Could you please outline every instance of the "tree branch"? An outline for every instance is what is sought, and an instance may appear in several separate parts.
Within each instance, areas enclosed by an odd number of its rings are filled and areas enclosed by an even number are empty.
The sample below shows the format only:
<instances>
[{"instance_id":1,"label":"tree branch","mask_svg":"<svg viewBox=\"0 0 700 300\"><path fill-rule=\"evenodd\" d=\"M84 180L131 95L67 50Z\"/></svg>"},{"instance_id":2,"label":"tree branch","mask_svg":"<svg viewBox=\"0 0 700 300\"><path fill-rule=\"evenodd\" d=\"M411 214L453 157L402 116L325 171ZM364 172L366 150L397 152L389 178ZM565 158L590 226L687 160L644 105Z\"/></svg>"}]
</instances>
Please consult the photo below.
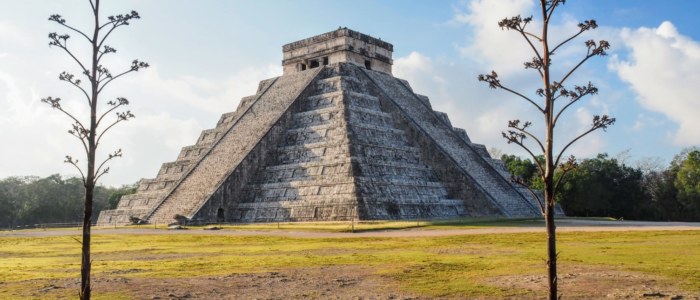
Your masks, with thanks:
<instances>
[{"instance_id":1,"label":"tree branch","mask_svg":"<svg viewBox=\"0 0 700 300\"><path fill-rule=\"evenodd\" d=\"M508 127L511 128L515 129L535 140L539 146L541 151L544 152L545 150L543 145L539 139L534 135L525 129L529 127L533 124L530 122L524 122L522 126L518 125L520 124L520 120L512 120L508 122Z\"/></svg>"},{"instance_id":2,"label":"tree branch","mask_svg":"<svg viewBox=\"0 0 700 300\"><path fill-rule=\"evenodd\" d=\"M89 104L91 103L91 99L87 92L80 86L81 80L77 79L74 79L74 75L66 72L67 71L65 71L60 74L59 75L59 80L68 82L82 91L82 92L85 96L88 103Z\"/></svg>"},{"instance_id":3,"label":"tree branch","mask_svg":"<svg viewBox=\"0 0 700 300\"><path fill-rule=\"evenodd\" d=\"M115 53L116 51L117 50L107 45L106 44L103 48L105 49L102 51L100 51L100 54L97 59L98 63L100 62L103 55L110 53Z\"/></svg>"},{"instance_id":4,"label":"tree branch","mask_svg":"<svg viewBox=\"0 0 700 300\"><path fill-rule=\"evenodd\" d=\"M131 68L117 75L112 77L108 80L103 83L101 87L98 88L98 93L100 93L104 87L106 87L109 83L118 78L128 73L137 71L143 68L147 68L150 66L147 62L143 62L138 60L133 60L132 63Z\"/></svg>"},{"instance_id":5,"label":"tree branch","mask_svg":"<svg viewBox=\"0 0 700 300\"><path fill-rule=\"evenodd\" d=\"M554 0L550 6L548 10L547 8L547 13L546 20L543 21L549 22L554 11L556 7L560 4L560 0Z\"/></svg>"},{"instance_id":6,"label":"tree branch","mask_svg":"<svg viewBox=\"0 0 700 300\"><path fill-rule=\"evenodd\" d=\"M49 21L53 21L85 37L92 44L92 40L85 34L81 31L77 29L66 24L65 25L66 20L61 17L60 15L56 14L49 16Z\"/></svg>"},{"instance_id":7,"label":"tree branch","mask_svg":"<svg viewBox=\"0 0 700 300\"><path fill-rule=\"evenodd\" d=\"M117 113L117 120L111 124L104 130L100 133L95 143L96 147L99 143L103 135L114 126L120 122L122 121L126 121L130 119L135 117L130 111L126 111L126 112Z\"/></svg>"},{"instance_id":8,"label":"tree branch","mask_svg":"<svg viewBox=\"0 0 700 300\"><path fill-rule=\"evenodd\" d=\"M571 98L570 102L563 107L556 115L554 120L552 124L555 127L558 120L562 113L572 105L577 102L583 97L590 94L597 94L598 90L590 81L587 86L575 86L573 91L569 91L563 88L560 90L560 94L556 97L562 96L566 97Z\"/></svg>"},{"instance_id":9,"label":"tree branch","mask_svg":"<svg viewBox=\"0 0 700 300\"><path fill-rule=\"evenodd\" d=\"M570 156L566 163L562 164L559 168L563 171L555 184L554 189L554 194L556 194L558 190L561 183L567 174L572 170L578 167L578 165L574 156Z\"/></svg>"},{"instance_id":10,"label":"tree branch","mask_svg":"<svg viewBox=\"0 0 700 300\"><path fill-rule=\"evenodd\" d=\"M56 46L64 50L82 69L84 74L85 74L89 73L87 69L77 57L75 57L71 51L67 49L67 39L70 37L67 35L63 35L59 36L55 32L49 34L49 38L51 39L49 46ZM59 41L64 40L63 44Z\"/></svg>"},{"instance_id":11,"label":"tree branch","mask_svg":"<svg viewBox=\"0 0 700 300\"><path fill-rule=\"evenodd\" d=\"M573 68L563 77L559 84L563 85L564 83L569 77L572 74L585 62L592 57L597 56L603 56L607 55L606 49L607 51L611 45L607 41L601 40L597 45L593 40L589 40L585 42L588 49L586 56Z\"/></svg>"},{"instance_id":12,"label":"tree branch","mask_svg":"<svg viewBox=\"0 0 700 300\"><path fill-rule=\"evenodd\" d=\"M95 173L96 175L94 180L93 183L96 184L99 178L103 175L109 172L109 167L108 167L103 170L102 169L105 164L110 160L116 157L121 157L122 155L122 151L123 150L119 149L113 153L108 155L108 158L103 161L96 169Z\"/></svg>"},{"instance_id":13,"label":"tree branch","mask_svg":"<svg viewBox=\"0 0 700 300\"><path fill-rule=\"evenodd\" d=\"M103 36L98 45L98 48L102 47L103 43L112 32L118 27L125 25L130 25L129 21L133 19L140 19L138 12L132 10L129 14L121 14L114 16L109 16L108 19L110 21L102 25L97 29L101 30L108 25L112 25L113 27L109 29L109 31Z\"/></svg>"},{"instance_id":14,"label":"tree branch","mask_svg":"<svg viewBox=\"0 0 700 300\"><path fill-rule=\"evenodd\" d=\"M85 129L86 128L81 127L82 125L74 123L71 130L68 130L68 133L74 136L80 140L84 148L85 153L88 153L88 147L85 141L86 141L87 138L89 133L89 130Z\"/></svg>"},{"instance_id":15,"label":"tree branch","mask_svg":"<svg viewBox=\"0 0 700 300\"><path fill-rule=\"evenodd\" d=\"M497 89L495 88L500 88L520 97L527 101L534 106L541 112L544 113L544 111L539 105L529 98L517 92L506 87L501 84L497 74L495 71L492 71L491 74L482 74L478 76L478 80L488 83L490 88Z\"/></svg>"},{"instance_id":16,"label":"tree branch","mask_svg":"<svg viewBox=\"0 0 700 300\"><path fill-rule=\"evenodd\" d=\"M105 116L119 107L124 105L128 105L129 103L127 99L125 98L119 97L118 99L117 97L117 102L113 101L109 101L107 104L113 106L109 110L105 111L99 118L96 123L96 127L98 127L102 120Z\"/></svg>"},{"instance_id":17,"label":"tree branch","mask_svg":"<svg viewBox=\"0 0 700 300\"><path fill-rule=\"evenodd\" d=\"M543 174L544 174L544 168L532 151L526 146L524 145L522 137L521 140L514 136L514 132L510 131L510 135L509 135L504 132L502 132L502 136L506 139L508 144L514 143L524 149L533 159L537 166L539 171Z\"/></svg>"},{"instance_id":18,"label":"tree branch","mask_svg":"<svg viewBox=\"0 0 700 300\"><path fill-rule=\"evenodd\" d=\"M64 162L72 165L78 170L80 174L84 185L86 185L86 178L81 168L77 165L78 161L79 160L73 160L73 158L71 156L67 155L66 154Z\"/></svg>"},{"instance_id":19,"label":"tree branch","mask_svg":"<svg viewBox=\"0 0 700 300\"><path fill-rule=\"evenodd\" d=\"M524 180L515 176L511 176L511 182L513 182L522 186L528 190L533 197L537 202L541 212L544 215L545 211L544 205L540 198L529 186Z\"/></svg>"},{"instance_id":20,"label":"tree branch","mask_svg":"<svg viewBox=\"0 0 700 300\"><path fill-rule=\"evenodd\" d=\"M67 111L63 110L60 104L61 98L53 98L49 96L49 97L41 99L42 102L49 104L52 108L57 109L65 114L69 117L76 123L84 130L86 130L83 124L71 114Z\"/></svg>"},{"instance_id":21,"label":"tree branch","mask_svg":"<svg viewBox=\"0 0 700 300\"><path fill-rule=\"evenodd\" d=\"M97 48L102 47L102 46L107 37L113 32L113 30L117 28L119 26L113 25L112 29L111 27L110 29L100 41ZM107 23L105 25L109 24L111 23ZM102 28L103 27L99 28L102 29Z\"/></svg>"},{"instance_id":22,"label":"tree branch","mask_svg":"<svg viewBox=\"0 0 700 300\"><path fill-rule=\"evenodd\" d=\"M566 150L574 143L583 137L592 132L598 129L606 129L610 125L614 124L616 119L608 117L607 115L599 116L595 115L593 119L593 124L591 128L585 132L581 134L567 144L561 151L557 156L556 161L555 159L554 165L558 165L561 157Z\"/></svg>"}]
</instances>

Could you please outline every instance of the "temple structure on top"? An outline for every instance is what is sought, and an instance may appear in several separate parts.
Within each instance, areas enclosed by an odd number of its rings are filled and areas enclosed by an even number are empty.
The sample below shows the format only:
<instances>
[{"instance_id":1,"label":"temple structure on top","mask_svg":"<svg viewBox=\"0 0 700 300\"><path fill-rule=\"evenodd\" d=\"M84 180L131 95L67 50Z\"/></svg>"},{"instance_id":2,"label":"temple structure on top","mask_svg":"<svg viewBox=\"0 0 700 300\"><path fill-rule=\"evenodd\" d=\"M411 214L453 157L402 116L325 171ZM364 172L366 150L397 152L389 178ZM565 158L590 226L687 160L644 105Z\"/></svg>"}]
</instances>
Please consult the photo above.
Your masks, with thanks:
<instances>
[{"instance_id":1,"label":"temple structure on top","mask_svg":"<svg viewBox=\"0 0 700 300\"><path fill-rule=\"evenodd\" d=\"M407 81L392 76L392 44L346 28L340 29L284 45L283 75L261 81L255 94L241 99L236 110L222 114L215 127L203 131L191 146L184 146L174 161L163 163L155 178L141 180L136 193L122 197L116 209L101 211L97 225L128 224L137 220L160 224L186 220L205 222L246 222L439 218L496 216L505 217L532 217L540 215L540 206L528 191L512 184L502 161L491 158L483 145L472 142L464 129L453 127L447 114L433 110L429 98L415 93Z\"/></svg>"},{"instance_id":2,"label":"temple structure on top","mask_svg":"<svg viewBox=\"0 0 700 300\"><path fill-rule=\"evenodd\" d=\"M345 28L340 28L334 31L284 45L283 50L283 74L286 75L332 64L343 63L351 63L359 66L363 66L367 69L391 74L393 45L376 38Z\"/></svg>"}]
</instances>

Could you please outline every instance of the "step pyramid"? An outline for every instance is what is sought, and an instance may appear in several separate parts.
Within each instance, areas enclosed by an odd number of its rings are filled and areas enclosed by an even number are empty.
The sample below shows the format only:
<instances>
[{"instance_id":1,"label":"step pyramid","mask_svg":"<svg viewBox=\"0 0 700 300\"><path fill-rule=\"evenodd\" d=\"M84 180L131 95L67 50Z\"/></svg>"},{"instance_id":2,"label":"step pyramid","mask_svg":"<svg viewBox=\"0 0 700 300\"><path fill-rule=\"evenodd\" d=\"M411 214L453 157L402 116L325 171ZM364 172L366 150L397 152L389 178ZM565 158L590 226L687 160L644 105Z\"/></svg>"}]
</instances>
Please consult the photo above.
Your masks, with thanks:
<instances>
[{"instance_id":1,"label":"step pyramid","mask_svg":"<svg viewBox=\"0 0 700 300\"><path fill-rule=\"evenodd\" d=\"M465 130L453 127L447 115L433 110L428 97L414 93L408 82L391 76L391 44L345 28L285 45L284 76L261 81L256 94L242 98L236 111L223 114L215 128L202 131L194 145L183 147L176 161L163 164L156 178L140 180L137 193L122 197L116 209L101 211L97 225L128 224L132 217L152 223L173 223L176 216L202 222L248 222L440 218L471 216L533 217L540 215L538 204L527 191L513 185L502 161L490 158L484 145L472 143Z\"/></svg>"}]
</instances>

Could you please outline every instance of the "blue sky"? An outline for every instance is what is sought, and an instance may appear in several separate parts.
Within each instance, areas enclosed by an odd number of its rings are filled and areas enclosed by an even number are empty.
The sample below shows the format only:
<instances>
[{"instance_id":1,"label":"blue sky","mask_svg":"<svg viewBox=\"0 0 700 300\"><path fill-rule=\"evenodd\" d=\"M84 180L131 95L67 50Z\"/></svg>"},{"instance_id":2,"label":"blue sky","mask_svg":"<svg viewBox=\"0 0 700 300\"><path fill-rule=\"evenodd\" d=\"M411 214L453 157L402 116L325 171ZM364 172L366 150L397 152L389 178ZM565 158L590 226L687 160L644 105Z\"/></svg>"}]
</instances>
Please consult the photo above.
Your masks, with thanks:
<instances>
[{"instance_id":1,"label":"blue sky","mask_svg":"<svg viewBox=\"0 0 700 300\"><path fill-rule=\"evenodd\" d=\"M103 16L137 10L143 18L115 33L109 43L119 51L107 62L113 71L137 58L150 62L152 67L119 81L104 94L106 100L118 96L127 97L137 118L115 129L102 146L102 154L121 146L125 157L112 163L112 171L101 182L111 185L131 183L143 177L154 177L163 162L174 160L182 146L193 144L200 131L214 126L220 114L234 110L240 98L254 93L259 80L281 75L281 45L346 26L394 44L394 75L408 80L416 92L429 96L436 110L448 112L454 126L465 128L473 141L523 156L523 152L506 144L500 135L508 120L516 118L541 123L537 114L524 103L502 91L491 90L476 80L478 74L497 70L506 84L530 94L538 85L533 73L522 69L522 61L532 56L514 33L500 30L495 23L501 18L517 14L534 15L534 0L399 1L395 0L317 1L267 1L103 0ZM594 17L601 27L572 43L553 59L560 72L584 54L584 39L607 39L613 45L609 56L590 61L573 80L578 84L592 81L601 89L598 95L585 99L566 115L567 120L556 132L560 142L585 129L592 115L608 113L619 121L606 132L597 132L579 143L570 152L584 159L603 151L626 159L628 165L651 161L663 167L683 148L700 144L700 101L696 98L700 91L700 31L695 13L700 10L700 2L675 0L568 1L561 9L552 27L554 39L574 30L576 22ZM62 160L66 154L80 156L78 142L65 133L70 123L39 100L50 95L73 101L79 95L56 79L61 70L76 70L67 56L48 46L47 32L63 30L46 19L55 12L81 27L89 26L87 1L0 0L0 116L0 139L7 142L0 149L0 178L15 175L75 174ZM70 45L82 47L74 34ZM69 108L82 109L77 100Z\"/></svg>"}]
</instances>

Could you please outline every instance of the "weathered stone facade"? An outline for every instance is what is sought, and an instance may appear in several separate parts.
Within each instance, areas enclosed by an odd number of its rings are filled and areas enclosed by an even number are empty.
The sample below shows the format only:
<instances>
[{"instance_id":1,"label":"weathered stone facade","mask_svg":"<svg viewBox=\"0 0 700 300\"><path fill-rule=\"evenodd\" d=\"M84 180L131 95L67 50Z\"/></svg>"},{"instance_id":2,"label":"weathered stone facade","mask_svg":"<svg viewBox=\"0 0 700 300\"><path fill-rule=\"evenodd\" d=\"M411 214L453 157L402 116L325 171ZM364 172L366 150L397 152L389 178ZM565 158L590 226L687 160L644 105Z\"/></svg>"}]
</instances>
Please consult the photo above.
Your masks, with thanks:
<instances>
[{"instance_id":1,"label":"weathered stone facade","mask_svg":"<svg viewBox=\"0 0 700 300\"><path fill-rule=\"evenodd\" d=\"M337 30L288 44L283 46L283 74L286 75L318 67L342 62L351 63L373 70L391 74L393 45L370 36L345 28L340 28Z\"/></svg>"},{"instance_id":2,"label":"weathered stone facade","mask_svg":"<svg viewBox=\"0 0 700 300\"><path fill-rule=\"evenodd\" d=\"M184 147L176 161L163 164L156 179L143 179L136 194L123 197L116 210L102 211L97 224L127 224L132 216L149 222L172 223L175 215L208 222L234 221L251 222L327 220L437 218L464 216L526 217L539 215L538 205L527 192L512 185L501 161L492 159L483 145L472 143L465 130L452 127L447 114L433 111L428 98L414 93L408 83L391 75L392 44L343 28L284 46L284 76L261 81L256 95L243 98L235 112L223 114L216 127L202 132L195 145Z\"/></svg>"}]
</instances>

